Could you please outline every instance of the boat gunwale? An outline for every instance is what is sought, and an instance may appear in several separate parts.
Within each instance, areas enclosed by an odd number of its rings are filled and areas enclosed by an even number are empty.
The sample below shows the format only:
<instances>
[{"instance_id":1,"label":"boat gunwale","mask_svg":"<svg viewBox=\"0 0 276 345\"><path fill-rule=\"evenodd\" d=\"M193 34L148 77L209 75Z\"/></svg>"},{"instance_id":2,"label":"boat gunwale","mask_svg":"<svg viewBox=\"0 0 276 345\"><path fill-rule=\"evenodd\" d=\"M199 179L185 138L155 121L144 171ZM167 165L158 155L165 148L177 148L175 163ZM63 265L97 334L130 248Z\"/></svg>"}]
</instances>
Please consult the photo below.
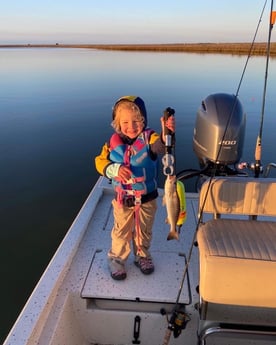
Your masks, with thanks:
<instances>
[{"instance_id":1,"label":"boat gunwale","mask_svg":"<svg viewBox=\"0 0 276 345\"><path fill-rule=\"evenodd\" d=\"M32 337L34 333L40 333L42 329L37 329L38 325L42 325L39 320L48 316L54 303L57 291L65 277L76 253L80 243L86 231L90 220L94 213L98 203L104 192L105 188L101 186L101 177L96 183L92 189L65 236L58 247L54 255L47 266L19 315L15 323L8 334L3 345L9 344L9 339L15 339L15 335L20 337L20 341L26 341L30 339L25 339L25 334L29 335L28 338ZM32 315L31 319L24 317L24 315Z\"/></svg>"}]
</instances>

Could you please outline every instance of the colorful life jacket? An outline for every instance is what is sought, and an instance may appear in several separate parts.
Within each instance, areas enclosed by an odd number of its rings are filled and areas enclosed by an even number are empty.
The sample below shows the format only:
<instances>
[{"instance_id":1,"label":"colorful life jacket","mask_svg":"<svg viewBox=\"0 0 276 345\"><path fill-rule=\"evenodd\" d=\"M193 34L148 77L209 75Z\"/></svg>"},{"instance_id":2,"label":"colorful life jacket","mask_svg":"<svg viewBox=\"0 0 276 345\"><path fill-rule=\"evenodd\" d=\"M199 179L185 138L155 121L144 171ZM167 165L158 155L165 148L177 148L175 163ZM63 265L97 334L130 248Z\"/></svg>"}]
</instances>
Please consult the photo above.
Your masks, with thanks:
<instances>
[{"instance_id":1,"label":"colorful life jacket","mask_svg":"<svg viewBox=\"0 0 276 345\"><path fill-rule=\"evenodd\" d=\"M131 168L132 174L131 179L128 183L124 184L114 178L112 182L115 190L121 189L128 192L131 196L131 191L140 191L140 194L147 194L152 192L157 189L157 183L158 161L157 159L153 160L150 155L149 140L153 130L147 129L141 133L132 144L125 143L118 133L114 133L110 140L110 160L116 163L122 163Z\"/></svg>"}]
</instances>

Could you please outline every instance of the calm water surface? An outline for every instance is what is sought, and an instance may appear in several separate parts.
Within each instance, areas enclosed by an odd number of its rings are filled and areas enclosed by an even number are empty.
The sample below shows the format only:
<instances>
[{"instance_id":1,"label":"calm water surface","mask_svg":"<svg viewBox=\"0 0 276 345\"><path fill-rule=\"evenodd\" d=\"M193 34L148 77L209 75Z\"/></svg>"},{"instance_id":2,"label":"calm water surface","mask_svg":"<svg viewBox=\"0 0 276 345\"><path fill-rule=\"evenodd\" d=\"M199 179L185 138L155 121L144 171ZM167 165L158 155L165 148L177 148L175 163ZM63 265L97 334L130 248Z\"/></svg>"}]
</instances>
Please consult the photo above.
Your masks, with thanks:
<instances>
[{"instance_id":1,"label":"calm water surface","mask_svg":"<svg viewBox=\"0 0 276 345\"><path fill-rule=\"evenodd\" d=\"M122 95L135 94L143 98L147 106L150 126L159 131L161 117L165 108L169 106L176 110L177 132L177 169L198 168L197 160L192 151L192 138L196 112L202 99L215 92L235 93L247 58L222 55L207 55L176 53L153 53L113 52L76 49L0 49L0 225L0 266L1 278L0 293L2 297L0 316L0 341L3 340L29 295L86 198L98 177L94 167L94 156L99 153L103 143L111 134L111 109L114 101ZM265 57L253 57L250 61L239 95L247 115L247 128L243 160L253 163L256 138L259 128L264 80ZM262 162L265 164L276 159L274 154L276 123L274 111L276 104L274 92L276 85L276 61L271 59L267 91L265 120L263 132L263 151Z\"/></svg>"}]
</instances>

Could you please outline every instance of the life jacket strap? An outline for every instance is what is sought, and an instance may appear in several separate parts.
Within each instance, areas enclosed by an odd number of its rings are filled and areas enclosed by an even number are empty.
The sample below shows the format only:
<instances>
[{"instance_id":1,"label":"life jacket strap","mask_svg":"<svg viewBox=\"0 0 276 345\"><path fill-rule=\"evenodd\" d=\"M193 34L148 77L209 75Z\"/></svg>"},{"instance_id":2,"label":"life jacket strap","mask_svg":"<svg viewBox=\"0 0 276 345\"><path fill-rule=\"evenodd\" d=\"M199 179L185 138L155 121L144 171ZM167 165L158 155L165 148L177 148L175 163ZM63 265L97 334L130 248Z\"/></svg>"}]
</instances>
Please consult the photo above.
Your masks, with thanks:
<instances>
[{"instance_id":1,"label":"life jacket strap","mask_svg":"<svg viewBox=\"0 0 276 345\"><path fill-rule=\"evenodd\" d=\"M135 224L135 228L137 239L137 244L136 242L137 248L137 254L138 256L141 252L141 239L140 218L140 209L142 202L141 203L142 196L145 192L145 190L125 190L118 186L115 189L117 193L117 200L118 204L122 207L124 204L124 198L128 196L134 196L134 210Z\"/></svg>"},{"instance_id":2,"label":"life jacket strap","mask_svg":"<svg viewBox=\"0 0 276 345\"><path fill-rule=\"evenodd\" d=\"M137 240L136 247L137 245L137 255L140 256L141 256L142 249L141 248L141 236L140 219L140 210L141 202L140 203L136 203L136 199L137 200L135 197L135 228ZM140 200L141 201L141 197Z\"/></svg>"}]
</instances>

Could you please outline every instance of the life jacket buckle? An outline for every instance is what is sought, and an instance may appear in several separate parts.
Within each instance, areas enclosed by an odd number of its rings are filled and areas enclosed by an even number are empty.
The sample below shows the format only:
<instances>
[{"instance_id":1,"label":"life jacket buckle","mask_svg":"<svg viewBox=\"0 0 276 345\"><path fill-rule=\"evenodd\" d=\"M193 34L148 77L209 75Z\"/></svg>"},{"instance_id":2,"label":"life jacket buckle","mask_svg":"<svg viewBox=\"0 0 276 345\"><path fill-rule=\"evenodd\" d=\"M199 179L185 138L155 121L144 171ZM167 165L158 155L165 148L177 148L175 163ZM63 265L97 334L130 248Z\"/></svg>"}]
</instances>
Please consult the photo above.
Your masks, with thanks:
<instances>
[{"instance_id":1,"label":"life jacket buckle","mask_svg":"<svg viewBox=\"0 0 276 345\"><path fill-rule=\"evenodd\" d=\"M136 196L134 200L135 207L136 206L140 206L142 203L141 199L142 201L141 194L140 196Z\"/></svg>"}]
</instances>

